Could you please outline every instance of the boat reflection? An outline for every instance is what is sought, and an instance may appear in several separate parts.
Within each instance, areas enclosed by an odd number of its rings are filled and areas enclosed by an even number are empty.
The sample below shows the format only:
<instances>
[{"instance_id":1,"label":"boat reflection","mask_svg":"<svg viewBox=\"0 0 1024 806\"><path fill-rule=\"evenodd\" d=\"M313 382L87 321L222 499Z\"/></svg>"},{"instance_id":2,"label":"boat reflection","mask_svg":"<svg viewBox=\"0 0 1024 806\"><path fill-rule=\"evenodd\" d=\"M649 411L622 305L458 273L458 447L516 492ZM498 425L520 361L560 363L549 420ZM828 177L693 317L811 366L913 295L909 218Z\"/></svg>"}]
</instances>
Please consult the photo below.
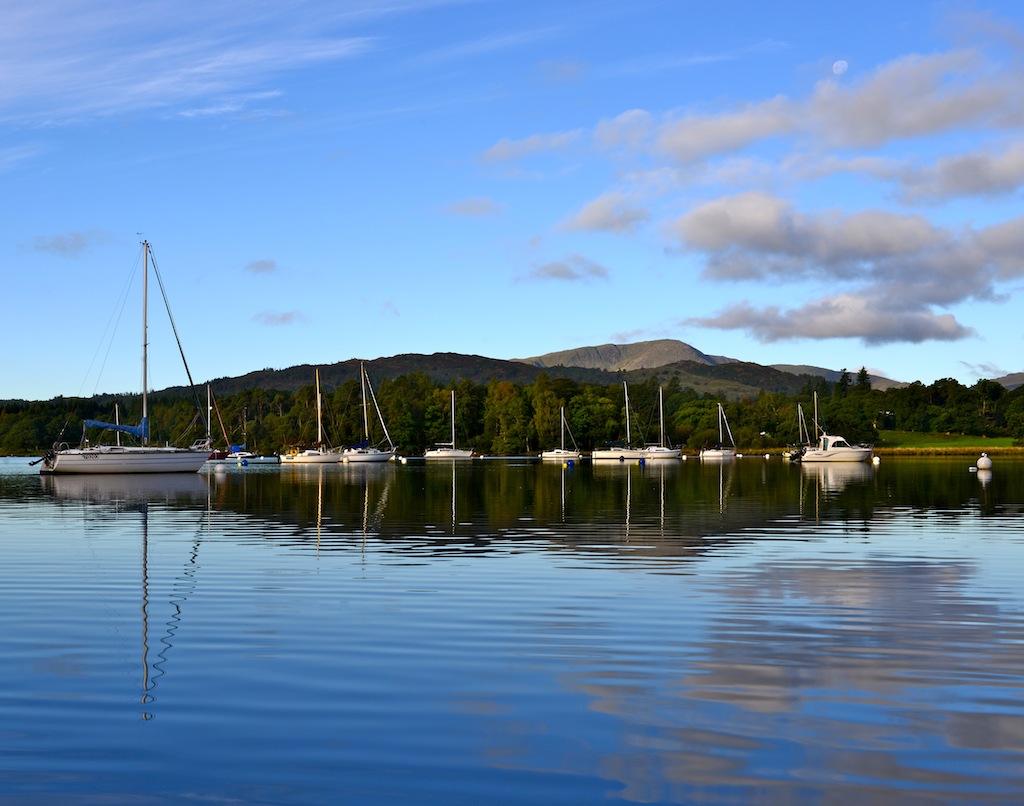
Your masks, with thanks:
<instances>
[{"instance_id":1,"label":"boat reflection","mask_svg":"<svg viewBox=\"0 0 1024 806\"><path fill-rule=\"evenodd\" d=\"M801 463L801 468L804 478L812 480L817 484L817 488L822 492L833 494L840 492L849 486L866 482L874 476L874 464L862 462L838 462L836 463L813 463L809 464Z\"/></svg>"},{"instance_id":2,"label":"boat reflection","mask_svg":"<svg viewBox=\"0 0 1024 806\"><path fill-rule=\"evenodd\" d=\"M159 501L185 503L206 500L209 489L207 477L200 474L167 473L163 474L107 474L85 475L40 475L42 488L59 500L84 501L95 503L142 502L155 502Z\"/></svg>"}]
</instances>

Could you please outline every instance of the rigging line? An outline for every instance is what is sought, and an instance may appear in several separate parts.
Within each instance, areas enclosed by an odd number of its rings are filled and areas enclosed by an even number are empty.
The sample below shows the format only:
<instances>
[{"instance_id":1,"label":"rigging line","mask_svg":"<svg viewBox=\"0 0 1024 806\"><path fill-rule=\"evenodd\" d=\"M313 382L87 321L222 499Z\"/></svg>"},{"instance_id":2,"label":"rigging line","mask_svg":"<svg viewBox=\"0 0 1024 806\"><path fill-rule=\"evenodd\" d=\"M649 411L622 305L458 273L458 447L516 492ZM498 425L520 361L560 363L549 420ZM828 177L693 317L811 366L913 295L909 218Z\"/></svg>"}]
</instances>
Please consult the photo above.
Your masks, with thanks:
<instances>
[{"instance_id":1,"label":"rigging line","mask_svg":"<svg viewBox=\"0 0 1024 806\"><path fill-rule=\"evenodd\" d=\"M185 356L183 348L170 307L162 278L158 268L155 256L149 246L154 272L158 282L164 303L183 363L195 401L196 405L208 433L210 431L209 424L204 411Z\"/></svg>"},{"instance_id":2,"label":"rigging line","mask_svg":"<svg viewBox=\"0 0 1024 806\"><path fill-rule=\"evenodd\" d=\"M120 293L114 309L111 313L99 342L83 378L79 391L80 397L108 333L111 335L106 342L106 350L103 355L103 359L97 374L94 387L91 396L95 397L107 362L112 348L119 324L126 308L129 295L139 268L139 257L137 254L135 262Z\"/></svg>"}]
</instances>

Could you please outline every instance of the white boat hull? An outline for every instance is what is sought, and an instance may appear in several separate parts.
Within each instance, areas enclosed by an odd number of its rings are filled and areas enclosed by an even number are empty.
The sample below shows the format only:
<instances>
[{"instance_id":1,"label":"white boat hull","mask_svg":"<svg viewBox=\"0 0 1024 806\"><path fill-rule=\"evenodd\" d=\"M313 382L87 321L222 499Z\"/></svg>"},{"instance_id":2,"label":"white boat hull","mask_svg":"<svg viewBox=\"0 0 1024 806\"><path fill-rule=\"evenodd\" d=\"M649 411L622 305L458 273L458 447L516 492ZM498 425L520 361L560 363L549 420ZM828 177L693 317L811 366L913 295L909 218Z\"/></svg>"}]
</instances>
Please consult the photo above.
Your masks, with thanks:
<instances>
[{"instance_id":1,"label":"white boat hull","mask_svg":"<svg viewBox=\"0 0 1024 806\"><path fill-rule=\"evenodd\" d=\"M730 460L734 459L736 455L736 450L729 448L716 448L712 449L705 449L700 451L700 458L706 460Z\"/></svg>"},{"instance_id":2,"label":"white boat hull","mask_svg":"<svg viewBox=\"0 0 1024 806\"><path fill-rule=\"evenodd\" d=\"M850 445L843 436L822 433L816 446L807 446L800 460L805 463L832 462L862 462L871 460L873 452L872 447Z\"/></svg>"},{"instance_id":3,"label":"white boat hull","mask_svg":"<svg viewBox=\"0 0 1024 806\"><path fill-rule=\"evenodd\" d=\"M427 450L424 454L424 459L471 459L473 456L473 450L440 447Z\"/></svg>"},{"instance_id":4,"label":"white boat hull","mask_svg":"<svg viewBox=\"0 0 1024 806\"><path fill-rule=\"evenodd\" d=\"M109 474L132 473L195 473L205 464L210 455L210 451L167 447L140 447L99 446L87 448L73 448L57 451L45 458L40 472L44 474Z\"/></svg>"},{"instance_id":5,"label":"white boat hull","mask_svg":"<svg viewBox=\"0 0 1024 806\"><path fill-rule=\"evenodd\" d=\"M865 462L870 460L873 452L871 448L861 447L842 447L824 450L816 448L807 449L800 459L804 463L839 462Z\"/></svg>"},{"instance_id":6,"label":"white boat hull","mask_svg":"<svg viewBox=\"0 0 1024 806\"><path fill-rule=\"evenodd\" d=\"M392 450L385 451L374 448L355 448L342 451L340 460L344 463L383 463L391 460L396 456L396 451Z\"/></svg>"},{"instance_id":7,"label":"white boat hull","mask_svg":"<svg viewBox=\"0 0 1024 806\"><path fill-rule=\"evenodd\" d=\"M637 460L646 458L643 449L627 448L603 448L593 450L591 454L591 459L599 461L618 461Z\"/></svg>"},{"instance_id":8,"label":"white boat hull","mask_svg":"<svg viewBox=\"0 0 1024 806\"><path fill-rule=\"evenodd\" d=\"M261 455L246 453L240 453L236 454L229 454L223 458L211 459L206 463L209 465L241 466L262 465L275 465L280 463L280 457L276 455Z\"/></svg>"},{"instance_id":9,"label":"white boat hull","mask_svg":"<svg viewBox=\"0 0 1024 806\"><path fill-rule=\"evenodd\" d=\"M662 446L650 446L643 451L644 455L647 460L669 459L682 459L682 448L670 448Z\"/></svg>"},{"instance_id":10,"label":"white boat hull","mask_svg":"<svg viewBox=\"0 0 1024 806\"><path fill-rule=\"evenodd\" d=\"M577 460L581 459L581 452L558 448L544 451L540 455L542 460L556 460L560 461Z\"/></svg>"},{"instance_id":11,"label":"white boat hull","mask_svg":"<svg viewBox=\"0 0 1024 806\"><path fill-rule=\"evenodd\" d=\"M298 453L282 455L280 460L284 464L319 464L336 463L340 461L341 455L336 452L310 449Z\"/></svg>"}]
</instances>

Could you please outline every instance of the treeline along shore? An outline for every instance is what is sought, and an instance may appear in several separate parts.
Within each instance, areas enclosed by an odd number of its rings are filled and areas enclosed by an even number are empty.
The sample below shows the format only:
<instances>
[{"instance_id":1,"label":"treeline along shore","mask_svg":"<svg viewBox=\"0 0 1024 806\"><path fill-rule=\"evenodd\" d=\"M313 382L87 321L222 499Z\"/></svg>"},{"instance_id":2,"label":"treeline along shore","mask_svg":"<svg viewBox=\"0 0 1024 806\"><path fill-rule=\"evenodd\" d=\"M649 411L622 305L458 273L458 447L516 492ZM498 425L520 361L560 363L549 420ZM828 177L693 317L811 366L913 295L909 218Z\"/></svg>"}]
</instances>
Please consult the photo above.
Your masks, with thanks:
<instances>
[{"instance_id":1,"label":"treeline along shore","mask_svg":"<svg viewBox=\"0 0 1024 806\"><path fill-rule=\"evenodd\" d=\"M855 443L872 443L877 451L970 452L972 443L1007 448L1024 446L1024 386L1010 391L995 381L982 380L969 388L952 379L874 390L864 369L852 376L844 371L836 382L808 376L798 393L763 391L732 400L685 386L677 378L652 375L628 386L633 443L664 441L693 453L718 440L717 403L723 401L738 451L773 452L798 442L798 405L812 429L815 393L820 426ZM392 440L403 455L420 455L426 447L451 439L451 390L455 390L457 444L487 455L525 455L558 445L560 437L560 409L564 406L568 423L579 449L586 451L625 438L625 393L621 382L597 383L542 373L527 383L499 379L440 381L423 372L411 372L381 380L375 395ZM281 453L316 442L316 392L313 382L294 391L250 387L216 398L208 429L216 444L247 444L250 450ZM0 404L0 454L37 455L57 442L78 445L83 437L83 419L140 421L141 397L127 394L82 398L57 398L44 402L8 401ZM152 444L184 444L205 435L206 391L151 393L149 405ZM328 444L335 446L358 444L365 436L360 381L352 379L322 390L322 418ZM658 386L664 387L665 440L658 433ZM939 446L907 436L931 434L958 436ZM94 429L87 436L95 443L114 438Z\"/></svg>"}]
</instances>

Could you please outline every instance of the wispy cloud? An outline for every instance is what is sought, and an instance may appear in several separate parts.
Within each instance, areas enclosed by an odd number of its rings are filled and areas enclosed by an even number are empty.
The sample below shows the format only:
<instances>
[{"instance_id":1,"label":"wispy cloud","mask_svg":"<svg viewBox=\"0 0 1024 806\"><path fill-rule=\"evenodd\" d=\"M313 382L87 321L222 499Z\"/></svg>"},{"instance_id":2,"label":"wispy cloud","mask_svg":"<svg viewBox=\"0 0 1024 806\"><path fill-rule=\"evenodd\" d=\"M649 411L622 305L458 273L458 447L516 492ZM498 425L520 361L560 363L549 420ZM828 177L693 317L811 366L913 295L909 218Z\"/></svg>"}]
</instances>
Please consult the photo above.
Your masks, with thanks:
<instances>
[{"instance_id":1,"label":"wispy cloud","mask_svg":"<svg viewBox=\"0 0 1024 806\"><path fill-rule=\"evenodd\" d=\"M582 134L582 130L576 130L567 132L533 135L519 140L503 139L483 152L482 159L489 163L497 163L520 159L526 156L538 153L564 149L578 141Z\"/></svg>"},{"instance_id":2,"label":"wispy cloud","mask_svg":"<svg viewBox=\"0 0 1024 806\"><path fill-rule=\"evenodd\" d=\"M190 9L187 15L171 3L134 6L119 4L104 7L59 0L44 7L22 0L15 0L5 8L4 34L0 35L0 118L11 120L61 122L83 117L152 109L196 108L212 110L222 104L213 101L222 95L243 98L279 73L359 56L376 46L372 38L319 33L334 30L318 17L296 17L287 9L254 13L248 5L232 2Z\"/></svg>"},{"instance_id":3,"label":"wispy cloud","mask_svg":"<svg viewBox=\"0 0 1024 806\"><path fill-rule=\"evenodd\" d=\"M586 258L581 255L573 254L559 261L554 261L538 266L523 279L529 280L544 281L551 280L573 282L601 280L607 279L609 272L605 267Z\"/></svg>"},{"instance_id":4,"label":"wispy cloud","mask_svg":"<svg viewBox=\"0 0 1024 806\"><path fill-rule=\"evenodd\" d=\"M579 212L565 220L558 228L566 230L599 231L615 232L620 234L633 232L637 226L647 221L649 217L648 211L635 205L622 193L609 192L585 204Z\"/></svg>"},{"instance_id":5,"label":"wispy cloud","mask_svg":"<svg viewBox=\"0 0 1024 806\"><path fill-rule=\"evenodd\" d=\"M256 274L262 274L273 273L278 269L276 261L269 259L255 260L250 262L244 267L245 271Z\"/></svg>"},{"instance_id":6,"label":"wispy cloud","mask_svg":"<svg viewBox=\"0 0 1024 806\"><path fill-rule=\"evenodd\" d=\"M35 251L51 253L67 257L77 257L88 252L96 246L112 242L114 237L109 233L97 230L91 230L82 232L73 232L62 235L48 236L37 236L32 243L32 249Z\"/></svg>"},{"instance_id":7,"label":"wispy cloud","mask_svg":"<svg viewBox=\"0 0 1024 806\"><path fill-rule=\"evenodd\" d=\"M503 211L504 207L488 197L473 197L450 203L446 206L445 211L452 215L478 217L494 215Z\"/></svg>"},{"instance_id":8,"label":"wispy cloud","mask_svg":"<svg viewBox=\"0 0 1024 806\"><path fill-rule=\"evenodd\" d=\"M287 311L283 312L263 311L254 315L253 320L262 324L275 327L302 323L308 321L308 317L300 311Z\"/></svg>"}]
</instances>

